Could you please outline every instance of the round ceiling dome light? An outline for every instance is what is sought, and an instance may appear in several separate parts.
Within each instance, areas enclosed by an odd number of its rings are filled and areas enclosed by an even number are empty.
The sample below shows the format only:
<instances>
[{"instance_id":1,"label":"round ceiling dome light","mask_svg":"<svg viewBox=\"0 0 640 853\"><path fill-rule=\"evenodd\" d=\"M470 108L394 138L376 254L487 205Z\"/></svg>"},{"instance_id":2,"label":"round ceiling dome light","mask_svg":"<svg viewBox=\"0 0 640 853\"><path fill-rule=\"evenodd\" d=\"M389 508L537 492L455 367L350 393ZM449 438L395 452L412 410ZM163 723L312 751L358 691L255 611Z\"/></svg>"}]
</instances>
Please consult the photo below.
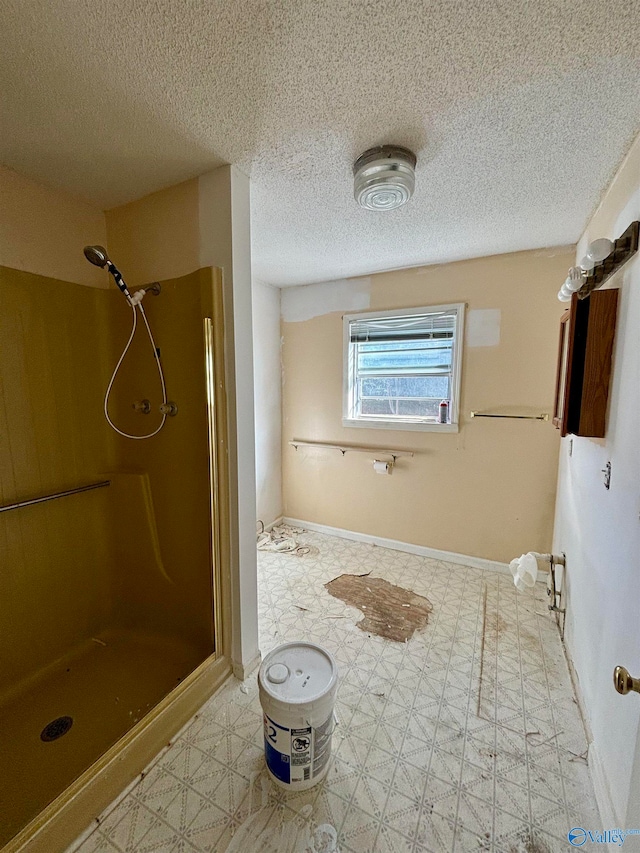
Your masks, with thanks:
<instances>
[{"instance_id":1,"label":"round ceiling dome light","mask_svg":"<svg viewBox=\"0 0 640 853\"><path fill-rule=\"evenodd\" d=\"M357 159L353 167L354 177L354 197L361 206L369 210L380 211L393 210L405 204L413 195L415 184L415 167L417 160L415 154L406 148L394 145L382 145L367 150Z\"/></svg>"}]
</instances>

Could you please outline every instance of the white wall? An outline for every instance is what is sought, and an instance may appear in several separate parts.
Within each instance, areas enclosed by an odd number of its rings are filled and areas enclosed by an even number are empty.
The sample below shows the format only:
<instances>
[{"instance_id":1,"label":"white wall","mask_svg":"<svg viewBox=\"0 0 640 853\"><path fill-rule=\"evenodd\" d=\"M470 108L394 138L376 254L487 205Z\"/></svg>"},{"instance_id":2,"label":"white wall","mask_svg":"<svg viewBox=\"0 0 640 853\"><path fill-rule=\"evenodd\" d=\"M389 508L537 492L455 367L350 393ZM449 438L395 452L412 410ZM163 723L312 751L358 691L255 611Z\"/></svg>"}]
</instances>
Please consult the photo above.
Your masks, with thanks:
<instances>
[{"instance_id":1,"label":"white wall","mask_svg":"<svg viewBox=\"0 0 640 853\"><path fill-rule=\"evenodd\" d=\"M235 674L242 679L259 663L257 599L257 564L255 534L256 504L252 317L250 211L250 180L234 166L223 166L198 178L199 194L200 265L222 267L224 286L228 401L229 407L230 471L237 471L237 482L232 475L230 483L232 562L231 582L232 598L232 660Z\"/></svg>"},{"instance_id":2,"label":"white wall","mask_svg":"<svg viewBox=\"0 0 640 853\"><path fill-rule=\"evenodd\" d=\"M257 515L267 526L282 515L281 437L282 433L281 388L281 355L280 312L281 293L280 289L253 281L253 334L254 356L256 463Z\"/></svg>"},{"instance_id":3,"label":"white wall","mask_svg":"<svg viewBox=\"0 0 640 853\"><path fill-rule=\"evenodd\" d=\"M635 256L605 286L620 288L611 394L606 439L600 440L567 436L561 446L554 540L554 550L567 552L565 602L567 606L566 643L575 667L586 713L593 735L590 762L604 826L636 827L640 820L640 804L629 797L640 714L640 696L621 697L613 689L612 675L615 665L623 664L637 677L640 673L640 254ZM583 257L588 243L597 237L617 238L633 220L640 218L640 136L591 220L577 248L577 260ZM601 470L607 461L612 461L611 489L605 490Z\"/></svg>"}]
</instances>

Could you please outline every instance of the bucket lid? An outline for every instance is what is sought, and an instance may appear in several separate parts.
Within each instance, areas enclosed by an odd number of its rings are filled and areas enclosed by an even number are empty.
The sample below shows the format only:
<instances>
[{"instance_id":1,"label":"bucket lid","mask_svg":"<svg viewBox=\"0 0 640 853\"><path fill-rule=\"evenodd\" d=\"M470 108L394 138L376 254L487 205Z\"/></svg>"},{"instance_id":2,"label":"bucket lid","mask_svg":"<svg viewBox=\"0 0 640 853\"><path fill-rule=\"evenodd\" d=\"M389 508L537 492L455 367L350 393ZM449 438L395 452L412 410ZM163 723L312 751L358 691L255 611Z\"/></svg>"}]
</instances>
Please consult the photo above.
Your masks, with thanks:
<instances>
[{"instance_id":1,"label":"bucket lid","mask_svg":"<svg viewBox=\"0 0 640 853\"><path fill-rule=\"evenodd\" d=\"M320 646L304 642L292 642L280 646L269 653L262 662L258 678L260 687L271 697L279 701L294 704L307 704L328 693L334 686L337 680L337 666L331 654Z\"/></svg>"}]
</instances>

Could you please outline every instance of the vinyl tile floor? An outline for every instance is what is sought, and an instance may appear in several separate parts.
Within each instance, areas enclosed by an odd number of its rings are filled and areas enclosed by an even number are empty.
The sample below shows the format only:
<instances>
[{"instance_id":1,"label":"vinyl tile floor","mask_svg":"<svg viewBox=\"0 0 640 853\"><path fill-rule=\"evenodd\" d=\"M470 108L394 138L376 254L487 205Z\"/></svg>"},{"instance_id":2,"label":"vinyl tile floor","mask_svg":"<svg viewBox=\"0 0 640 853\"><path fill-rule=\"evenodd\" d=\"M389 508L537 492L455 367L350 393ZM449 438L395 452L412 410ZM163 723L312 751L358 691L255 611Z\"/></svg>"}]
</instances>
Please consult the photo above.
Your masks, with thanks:
<instances>
[{"instance_id":1,"label":"vinyl tile floor","mask_svg":"<svg viewBox=\"0 0 640 853\"><path fill-rule=\"evenodd\" d=\"M599 828L599 818L587 765L587 743L555 620L547 609L546 588L539 583L532 593L518 594L509 576L305 531L296 537L311 550L303 556L259 551L259 608L262 655L283 642L303 639L321 644L332 652L340 669L331 765L326 780L304 793L284 792L269 781L264 770L262 717L255 674L242 683L232 679L222 687L140 779L67 853L238 853L437 853L480 850L498 853L552 853L571 849L566 836L571 827ZM369 573L427 597L433 606L428 624L404 644L364 633L356 625L363 614L329 595L323 584L343 573Z\"/></svg>"}]
</instances>

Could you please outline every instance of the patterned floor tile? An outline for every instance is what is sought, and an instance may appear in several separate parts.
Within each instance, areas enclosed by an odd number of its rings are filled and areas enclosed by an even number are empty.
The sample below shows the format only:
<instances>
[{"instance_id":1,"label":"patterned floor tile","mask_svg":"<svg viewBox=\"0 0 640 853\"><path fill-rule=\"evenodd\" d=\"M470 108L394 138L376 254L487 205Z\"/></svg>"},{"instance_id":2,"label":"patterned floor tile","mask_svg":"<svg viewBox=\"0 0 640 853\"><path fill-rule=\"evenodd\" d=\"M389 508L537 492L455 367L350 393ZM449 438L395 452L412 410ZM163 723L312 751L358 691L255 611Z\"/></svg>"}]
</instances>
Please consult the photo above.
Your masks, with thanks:
<instances>
[{"instance_id":1,"label":"patterned floor tile","mask_svg":"<svg viewBox=\"0 0 640 853\"><path fill-rule=\"evenodd\" d=\"M554 852L567 850L566 833L571 826L599 823L586 761L587 745L555 623L545 612L546 596L543 586L524 596L515 593L511 577L303 531L297 537L312 550L305 557L259 552L259 606L262 655L283 642L302 638L320 643L335 655L340 672L332 762L324 782L306 792L286 792L269 781L264 768L261 712L255 678L225 684L137 785L100 820L95 831L72 849L80 853L263 853L276 849L302 853L440 853L488 850L494 853ZM434 606L428 624L407 643L398 644L359 631L360 611L330 596L323 585L341 573L368 572L426 596Z\"/></svg>"},{"instance_id":2,"label":"patterned floor tile","mask_svg":"<svg viewBox=\"0 0 640 853\"><path fill-rule=\"evenodd\" d=\"M133 798L127 797L109 816L102 824L101 832L108 841L122 850L139 850L138 845L156 820L154 813L139 802ZM84 853L84 844L81 852Z\"/></svg>"}]
</instances>

